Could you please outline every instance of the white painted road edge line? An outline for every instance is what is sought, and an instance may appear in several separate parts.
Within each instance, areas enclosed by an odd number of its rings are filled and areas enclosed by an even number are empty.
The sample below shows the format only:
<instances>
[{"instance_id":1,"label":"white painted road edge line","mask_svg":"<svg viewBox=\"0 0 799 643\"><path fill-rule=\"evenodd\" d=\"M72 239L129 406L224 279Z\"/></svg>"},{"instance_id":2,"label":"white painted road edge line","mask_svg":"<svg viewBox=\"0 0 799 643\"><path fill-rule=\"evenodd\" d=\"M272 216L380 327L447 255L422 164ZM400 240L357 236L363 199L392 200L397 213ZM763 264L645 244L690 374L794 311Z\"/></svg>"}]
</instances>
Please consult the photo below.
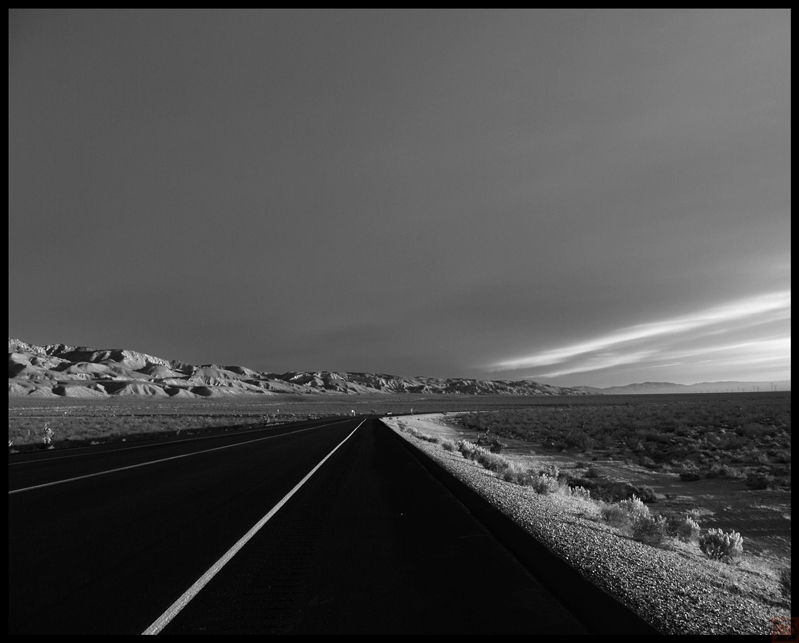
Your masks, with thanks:
<instances>
[{"instance_id":1,"label":"white painted road edge line","mask_svg":"<svg viewBox=\"0 0 799 643\"><path fill-rule=\"evenodd\" d=\"M259 521L226 553L210 568L176 601L141 634L150 635L158 634L202 589L223 567L280 509L331 456L349 439L366 420L362 420L356 428L323 459L284 497Z\"/></svg>"},{"instance_id":2,"label":"white painted road edge line","mask_svg":"<svg viewBox=\"0 0 799 643\"><path fill-rule=\"evenodd\" d=\"M281 437L311 430L317 429L337 423L346 421L345 419L339 421L299 430L285 434L275 435L237 443L176 456L169 457L137 464L66 479L9 491L9 495L55 485L108 474L167 461L234 447L274 438Z\"/></svg>"}]
</instances>

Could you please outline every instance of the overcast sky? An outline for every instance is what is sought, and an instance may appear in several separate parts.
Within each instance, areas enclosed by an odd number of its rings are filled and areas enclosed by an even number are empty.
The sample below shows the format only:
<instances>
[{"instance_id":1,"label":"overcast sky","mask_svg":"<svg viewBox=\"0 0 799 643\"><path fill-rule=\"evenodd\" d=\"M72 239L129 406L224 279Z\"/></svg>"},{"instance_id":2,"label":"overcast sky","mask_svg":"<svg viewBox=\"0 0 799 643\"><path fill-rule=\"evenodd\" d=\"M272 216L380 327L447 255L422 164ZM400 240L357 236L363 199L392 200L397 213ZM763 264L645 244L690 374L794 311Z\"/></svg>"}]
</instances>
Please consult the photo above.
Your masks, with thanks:
<instances>
[{"instance_id":1,"label":"overcast sky","mask_svg":"<svg viewBox=\"0 0 799 643\"><path fill-rule=\"evenodd\" d=\"M645 381L777 380L790 378L790 10L187 11L13 10L9 22L9 336L32 342L127 348L192 363L236 364L267 371L330 370L499 379L529 379L556 384L605 386Z\"/></svg>"}]
</instances>

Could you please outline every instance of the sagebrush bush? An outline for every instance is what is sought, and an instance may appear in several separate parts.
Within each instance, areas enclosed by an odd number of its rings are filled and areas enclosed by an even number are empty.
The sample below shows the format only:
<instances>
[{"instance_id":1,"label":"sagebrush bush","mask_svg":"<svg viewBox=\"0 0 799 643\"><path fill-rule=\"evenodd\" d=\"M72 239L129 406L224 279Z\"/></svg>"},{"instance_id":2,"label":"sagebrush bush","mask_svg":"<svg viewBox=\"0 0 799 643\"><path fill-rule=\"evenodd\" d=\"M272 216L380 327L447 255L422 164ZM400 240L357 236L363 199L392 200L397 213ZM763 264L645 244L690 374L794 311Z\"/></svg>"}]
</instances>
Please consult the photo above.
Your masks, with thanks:
<instances>
[{"instance_id":1,"label":"sagebrush bush","mask_svg":"<svg viewBox=\"0 0 799 643\"><path fill-rule=\"evenodd\" d=\"M511 466L509 461L502 456L493 453L466 440L461 440L455 445L458 450L465 458L473 460L477 462L486 469L499 473Z\"/></svg>"},{"instance_id":2,"label":"sagebrush bush","mask_svg":"<svg viewBox=\"0 0 799 643\"><path fill-rule=\"evenodd\" d=\"M471 459L472 455L480 448L476 444L464 439L462 439L455 444L456 448L462 455L468 459Z\"/></svg>"},{"instance_id":3,"label":"sagebrush bush","mask_svg":"<svg viewBox=\"0 0 799 643\"><path fill-rule=\"evenodd\" d=\"M725 477L733 478L736 479L744 477L744 473L739 469L730 465L722 464L719 470L719 475Z\"/></svg>"},{"instance_id":4,"label":"sagebrush bush","mask_svg":"<svg viewBox=\"0 0 799 643\"><path fill-rule=\"evenodd\" d=\"M495 441L490 447L490 452L492 453L499 454L502 450L504 445L498 441Z\"/></svg>"},{"instance_id":5,"label":"sagebrush bush","mask_svg":"<svg viewBox=\"0 0 799 643\"><path fill-rule=\"evenodd\" d=\"M751 473L746 478L745 485L751 489L756 490L764 490L774 486L775 480L773 476L762 473Z\"/></svg>"},{"instance_id":6,"label":"sagebrush bush","mask_svg":"<svg viewBox=\"0 0 799 643\"><path fill-rule=\"evenodd\" d=\"M633 486L632 489L633 495L634 495L640 498L642 502L647 503L655 503L657 499L656 494L652 488L648 486Z\"/></svg>"},{"instance_id":7,"label":"sagebrush bush","mask_svg":"<svg viewBox=\"0 0 799 643\"><path fill-rule=\"evenodd\" d=\"M508 482L522 486L529 486L532 482L532 476L530 471L518 465L511 463L509 467L504 470L501 475L502 479Z\"/></svg>"},{"instance_id":8,"label":"sagebrush bush","mask_svg":"<svg viewBox=\"0 0 799 643\"><path fill-rule=\"evenodd\" d=\"M585 501L591 500L591 496L589 490L581 486L575 487L567 487L569 495L574 498Z\"/></svg>"},{"instance_id":9,"label":"sagebrush bush","mask_svg":"<svg viewBox=\"0 0 799 643\"><path fill-rule=\"evenodd\" d=\"M688 516L683 516L674 514L667 517L666 522L666 533L670 536L686 542L691 542L697 540L700 530L699 524Z\"/></svg>"},{"instance_id":10,"label":"sagebrush bush","mask_svg":"<svg viewBox=\"0 0 799 643\"><path fill-rule=\"evenodd\" d=\"M531 485L536 493L544 495L556 492L558 488L558 480L546 474L541 474L540 476L532 476Z\"/></svg>"},{"instance_id":11,"label":"sagebrush bush","mask_svg":"<svg viewBox=\"0 0 799 643\"><path fill-rule=\"evenodd\" d=\"M624 511L628 516L631 523L645 517L649 517L649 508L636 496L634 495L630 498L619 502L618 505L622 511Z\"/></svg>"},{"instance_id":12,"label":"sagebrush bush","mask_svg":"<svg viewBox=\"0 0 799 643\"><path fill-rule=\"evenodd\" d=\"M444 450L449 451L455 451L456 447L455 443L450 440L444 440L441 442L441 446Z\"/></svg>"},{"instance_id":13,"label":"sagebrush bush","mask_svg":"<svg viewBox=\"0 0 799 643\"><path fill-rule=\"evenodd\" d=\"M629 515L616 504L604 504L601 506L600 513L601 519L611 525L617 527L623 527L629 524Z\"/></svg>"},{"instance_id":14,"label":"sagebrush bush","mask_svg":"<svg viewBox=\"0 0 799 643\"><path fill-rule=\"evenodd\" d=\"M542 475L546 475L554 479L558 479L560 475L560 471L559 467L554 464L548 464L543 467L540 472Z\"/></svg>"},{"instance_id":15,"label":"sagebrush bush","mask_svg":"<svg viewBox=\"0 0 799 643\"><path fill-rule=\"evenodd\" d=\"M476 461L488 470L500 473L510 466L510 462L502 456L489 452L484 452L477 455Z\"/></svg>"},{"instance_id":16,"label":"sagebrush bush","mask_svg":"<svg viewBox=\"0 0 799 643\"><path fill-rule=\"evenodd\" d=\"M661 516L655 516L643 515L631 521L631 534L634 540L641 542L650 546L656 547L661 544L666 534L666 519Z\"/></svg>"},{"instance_id":17,"label":"sagebrush bush","mask_svg":"<svg viewBox=\"0 0 799 643\"><path fill-rule=\"evenodd\" d=\"M412 436L432 443L440 443L440 438L423 433L412 427L404 427L406 428L401 428L401 430L408 433Z\"/></svg>"},{"instance_id":18,"label":"sagebrush bush","mask_svg":"<svg viewBox=\"0 0 799 643\"><path fill-rule=\"evenodd\" d=\"M743 551L743 537L738 533L731 530L729 534L725 534L721 529L715 529L711 528L706 533L699 536L698 543L701 551L707 555L711 559L729 563L742 555Z\"/></svg>"}]
</instances>

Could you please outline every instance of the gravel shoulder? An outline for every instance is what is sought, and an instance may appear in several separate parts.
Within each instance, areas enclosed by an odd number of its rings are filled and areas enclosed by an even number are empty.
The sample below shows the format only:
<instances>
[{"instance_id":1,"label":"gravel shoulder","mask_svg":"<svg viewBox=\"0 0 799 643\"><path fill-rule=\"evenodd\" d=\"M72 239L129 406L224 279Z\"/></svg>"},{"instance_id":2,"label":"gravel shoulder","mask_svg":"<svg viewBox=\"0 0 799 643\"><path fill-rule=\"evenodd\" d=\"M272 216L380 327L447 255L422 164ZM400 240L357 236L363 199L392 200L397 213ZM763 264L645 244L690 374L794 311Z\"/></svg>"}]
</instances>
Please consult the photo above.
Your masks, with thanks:
<instances>
[{"instance_id":1,"label":"gravel shoulder","mask_svg":"<svg viewBox=\"0 0 799 643\"><path fill-rule=\"evenodd\" d=\"M669 540L665 548L654 548L635 541L599 519L599 509L595 503L555 494L538 496L531 488L508 483L457 452L446 451L438 444L416 438L399 429L400 425L430 436L455 441L464 437L464 431L448 426L439 414L383 418L384 422L401 436L431 456L453 475L470 486L548 547L567 561L595 584L614 596L663 633L670 634L771 634L771 618L789 616L791 603L780 596L775 572L747 555L739 565L730 565L706 559L696 545ZM531 467L535 456L511 455L507 458Z\"/></svg>"}]
</instances>

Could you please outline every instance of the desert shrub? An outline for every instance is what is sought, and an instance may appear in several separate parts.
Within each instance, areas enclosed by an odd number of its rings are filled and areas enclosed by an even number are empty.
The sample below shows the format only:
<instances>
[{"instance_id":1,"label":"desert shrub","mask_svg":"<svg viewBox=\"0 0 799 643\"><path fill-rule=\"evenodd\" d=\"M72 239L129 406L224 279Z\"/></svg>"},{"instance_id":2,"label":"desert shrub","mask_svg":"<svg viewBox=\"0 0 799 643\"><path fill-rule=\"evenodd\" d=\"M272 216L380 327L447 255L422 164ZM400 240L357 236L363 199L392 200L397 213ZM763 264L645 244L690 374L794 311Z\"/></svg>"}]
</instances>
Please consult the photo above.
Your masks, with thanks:
<instances>
[{"instance_id":1,"label":"desert shrub","mask_svg":"<svg viewBox=\"0 0 799 643\"><path fill-rule=\"evenodd\" d=\"M510 462L505 458L499 455L484 451L483 453L479 453L475 459L481 465L488 470L500 473L510 466Z\"/></svg>"},{"instance_id":2,"label":"desert shrub","mask_svg":"<svg viewBox=\"0 0 799 643\"><path fill-rule=\"evenodd\" d=\"M627 499L633 496L635 488L629 483L625 481L608 481L599 484L602 488L601 493L604 499L610 502L613 502Z\"/></svg>"},{"instance_id":3,"label":"desert shrub","mask_svg":"<svg viewBox=\"0 0 799 643\"><path fill-rule=\"evenodd\" d=\"M515 464L511 463L509 467L502 471L501 476L504 481L523 486L529 486L532 482L533 475L530 470L525 469Z\"/></svg>"},{"instance_id":4,"label":"desert shrub","mask_svg":"<svg viewBox=\"0 0 799 643\"><path fill-rule=\"evenodd\" d=\"M629 515L617 504L604 504L601 506L600 513L601 519L611 525L617 527L626 527L629 523Z\"/></svg>"},{"instance_id":5,"label":"desert shrub","mask_svg":"<svg viewBox=\"0 0 799 643\"><path fill-rule=\"evenodd\" d=\"M662 542L667 533L667 519L661 516L651 516L648 507L638 498L634 496L632 498L612 504L602 504L600 514L602 520L615 527L627 530L635 540L654 547L659 546Z\"/></svg>"},{"instance_id":6,"label":"desert shrub","mask_svg":"<svg viewBox=\"0 0 799 643\"><path fill-rule=\"evenodd\" d=\"M745 483L748 488L755 490L764 490L774 486L775 484L775 480L773 476L762 473L756 473L750 473L747 477Z\"/></svg>"},{"instance_id":7,"label":"desert shrub","mask_svg":"<svg viewBox=\"0 0 799 643\"><path fill-rule=\"evenodd\" d=\"M487 469L499 473L511 466L510 462L505 458L497 454L489 452L485 449L465 440L461 440L455 446L462 455L468 459L474 460Z\"/></svg>"},{"instance_id":8,"label":"desert shrub","mask_svg":"<svg viewBox=\"0 0 799 643\"><path fill-rule=\"evenodd\" d=\"M631 521L631 534L634 540L641 542L650 546L657 547L662 543L666 533L666 519L661 516L656 516L642 515Z\"/></svg>"},{"instance_id":9,"label":"desert shrub","mask_svg":"<svg viewBox=\"0 0 799 643\"><path fill-rule=\"evenodd\" d=\"M788 463L788 465L772 465L769 473L775 477L786 476L790 476L791 472L791 467Z\"/></svg>"},{"instance_id":10,"label":"desert shrub","mask_svg":"<svg viewBox=\"0 0 799 643\"><path fill-rule=\"evenodd\" d=\"M568 490L568 495L574 498L585 501L589 501L591 498L590 491L584 487L579 486L575 487L566 487Z\"/></svg>"},{"instance_id":11,"label":"desert shrub","mask_svg":"<svg viewBox=\"0 0 799 643\"><path fill-rule=\"evenodd\" d=\"M652 457L648 456L642 456L638 458L638 463L642 466L651 470L658 470L662 468L662 464L655 461Z\"/></svg>"},{"instance_id":12,"label":"desert shrub","mask_svg":"<svg viewBox=\"0 0 799 643\"><path fill-rule=\"evenodd\" d=\"M638 487L626 481L612 481L608 482L600 483L602 489L601 493L606 500L613 501L625 500L635 496L639 497L643 502L655 502L656 498L655 494L651 487Z\"/></svg>"},{"instance_id":13,"label":"desert shrub","mask_svg":"<svg viewBox=\"0 0 799 643\"><path fill-rule=\"evenodd\" d=\"M769 427L765 427L760 424L755 422L751 422L735 429L737 435L756 439L768 434L770 431Z\"/></svg>"},{"instance_id":14,"label":"desert shrub","mask_svg":"<svg viewBox=\"0 0 799 643\"><path fill-rule=\"evenodd\" d=\"M770 464L770 462L768 454L764 453L759 453L756 457L756 461L758 464L766 466Z\"/></svg>"},{"instance_id":15,"label":"desert shrub","mask_svg":"<svg viewBox=\"0 0 799 643\"><path fill-rule=\"evenodd\" d=\"M572 476L571 475L566 478L566 483L570 486L575 487L579 486L590 490L596 488L598 484L596 480L585 478L586 477Z\"/></svg>"},{"instance_id":16,"label":"desert shrub","mask_svg":"<svg viewBox=\"0 0 799 643\"><path fill-rule=\"evenodd\" d=\"M701 479L701 475L698 469L688 468L684 468L679 474L681 481L696 481Z\"/></svg>"},{"instance_id":17,"label":"desert shrub","mask_svg":"<svg viewBox=\"0 0 799 643\"><path fill-rule=\"evenodd\" d=\"M788 451L779 451L772 456L772 462L779 464L787 464L791 463L791 453Z\"/></svg>"},{"instance_id":18,"label":"desert shrub","mask_svg":"<svg viewBox=\"0 0 799 643\"><path fill-rule=\"evenodd\" d=\"M441 442L441 446L444 450L449 451L455 451L456 447L455 443L450 440L444 440Z\"/></svg>"},{"instance_id":19,"label":"desert shrub","mask_svg":"<svg viewBox=\"0 0 799 643\"><path fill-rule=\"evenodd\" d=\"M623 481L609 481L584 478L574 478L570 477L567 482L571 486L582 486L591 490L593 499L603 500L610 503L620 501L627 500L633 497L640 497L639 493L643 489Z\"/></svg>"},{"instance_id":20,"label":"desert shrub","mask_svg":"<svg viewBox=\"0 0 799 643\"><path fill-rule=\"evenodd\" d=\"M642 502L647 503L655 503L657 499L656 495L652 487L646 486L632 486L631 490L633 495L638 496Z\"/></svg>"},{"instance_id":21,"label":"desert shrub","mask_svg":"<svg viewBox=\"0 0 799 643\"><path fill-rule=\"evenodd\" d=\"M598 468L593 465L590 465L587 470L586 477L594 479L601 477L601 473Z\"/></svg>"},{"instance_id":22,"label":"desert shrub","mask_svg":"<svg viewBox=\"0 0 799 643\"><path fill-rule=\"evenodd\" d=\"M697 540L700 530L698 523L688 516L683 516L675 514L666 517L666 533L670 536L686 542Z\"/></svg>"},{"instance_id":23,"label":"desert shrub","mask_svg":"<svg viewBox=\"0 0 799 643\"><path fill-rule=\"evenodd\" d=\"M423 433L412 427L407 427L399 429L408 433L415 438L420 439L433 443L439 443L440 441L438 437L433 436Z\"/></svg>"},{"instance_id":24,"label":"desert shrub","mask_svg":"<svg viewBox=\"0 0 799 643\"><path fill-rule=\"evenodd\" d=\"M554 479L558 479L560 472L559 467L553 464L547 464L540 470L540 474L546 475Z\"/></svg>"},{"instance_id":25,"label":"desert shrub","mask_svg":"<svg viewBox=\"0 0 799 643\"><path fill-rule=\"evenodd\" d=\"M741 470L737 468L727 464L722 464L719 470L719 475L724 477L733 478L743 478L744 474Z\"/></svg>"},{"instance_id":26,"label":"desert shrub","mask_svg":"<svg viewBox=\"0 0 799 643\"><path fill-rule=\"evenodd\" d=\"M473 454L475 454L480 448L475 444L467 440L461 440L456 443L456 448L462 455L468 459L472 459Z\"/></svg>"},{"instance_id":27,"label":"desert shrub","mask_svg":"<svg viewBox=\"0 0 799 643\"><path fill-rule=\"evenodd\" d=\"M541 474L540 476L532 476L531 485L536 493L543 495L545 495L556 492L558 488L558 483L556 479L546 474Z\"/></svg>"},{"instance_id":28,"label":"desert shrub","mask_svg":"<svg viewBox=\"0 0 799 643\"><path fill-rule=\"evenodd\" d=\"M729 563L740 556L743 551L743 537L738 533L731 530L729 534L725 534L721 529L716 529L710 528L708 532L699 536L698 543L701 551L707 555L711 559Z\"/></svg>"},{"instance_id":29,"label":"desert shrub","mask_svg":"<svg viewBox=\"0 0 799 643\"><path fill-rule=\"evenodd\" d=\"M576 448L582 451L588 451L592 449L595 443L594 439L593 439L584 432L574 430L565 435L564 442L567 448Z\"/></svg>"},{"instance_id":30,"label":"desert shrub","mask_svg":"<svg viewBox=\"0 0 799 643\"><path fill-rule=\"evenodd\" d=\"M781 569L778 576L781 595L785 598L790 599L791 595L791 571L790 567L786 567Z\"/></svg>"},{"instance_id":31,"label":"desert shrub","mask_svg":"<svg viewBox=\"0 0 799 643\"><path fill-rule=\"evenodd\" d=\"M627 514L632 523L645 517L649 517L649 509L640 499L634 496L632 498L620 501L618 505L621 510Z\"/></svg>"}]
</instances>

